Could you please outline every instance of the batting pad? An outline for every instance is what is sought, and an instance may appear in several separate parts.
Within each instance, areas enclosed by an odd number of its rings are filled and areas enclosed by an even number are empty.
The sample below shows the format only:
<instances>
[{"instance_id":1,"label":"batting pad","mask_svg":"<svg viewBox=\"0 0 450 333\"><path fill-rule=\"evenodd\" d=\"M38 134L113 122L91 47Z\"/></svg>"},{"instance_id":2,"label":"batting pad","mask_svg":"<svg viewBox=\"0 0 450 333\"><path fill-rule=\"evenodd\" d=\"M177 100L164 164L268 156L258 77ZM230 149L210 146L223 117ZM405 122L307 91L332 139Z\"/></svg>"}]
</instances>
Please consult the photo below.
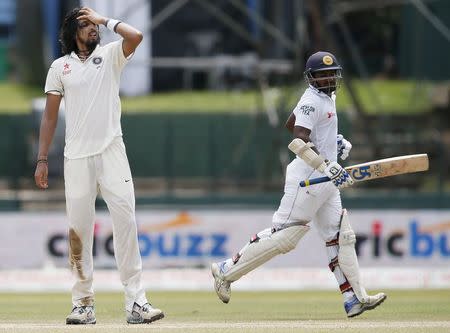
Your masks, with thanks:
<instances>
[{"instance_id":1,"label":"batting pad","mask_svg":"<svg viewBox=\"0 0 450 333\"><path fill-rule=\"evenodd\" d=\"M259 233L257 240L251 242L241 251L240 256L236 263L224 274L224 280L231 282L236 281L244 275L258 267L277 255L286 253L294 249L300 240L308 231L311 227L304 225L292 225L282 229L271 233L271 229L266 229Z\"/></svg>"},{"instance_id":2,"label":"batting pad","mask_svg":"<svg viewBox=\"0 0 450 333\"><path fill-rule=\"evenodd\" d=\"M339 237L339 244L338 261L341 269L351 286L360 303L366 303L368 300L368 296L364 287L362 287L356 252L355 250L356 236L350 225L346 209L343 209L342 213Z\"/></svg>"}]
</instances>

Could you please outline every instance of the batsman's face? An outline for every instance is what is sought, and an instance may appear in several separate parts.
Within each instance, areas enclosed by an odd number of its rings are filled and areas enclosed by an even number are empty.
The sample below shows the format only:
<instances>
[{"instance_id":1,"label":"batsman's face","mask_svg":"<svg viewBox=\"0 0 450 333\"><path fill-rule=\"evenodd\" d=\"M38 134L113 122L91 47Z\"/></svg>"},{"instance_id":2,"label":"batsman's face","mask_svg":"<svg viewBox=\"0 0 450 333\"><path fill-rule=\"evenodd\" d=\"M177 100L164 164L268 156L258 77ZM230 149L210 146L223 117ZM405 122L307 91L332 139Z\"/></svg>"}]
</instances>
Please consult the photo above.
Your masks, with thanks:
<instances>
[{"instance_id":1,"label":"batsman's face","mask_svg":"<svg viewBox=\"0 0 450 333\"><path fill-rule=\"evenodd\" d=\"M324 71L319 71L314 73L315 82L319 88L322 88L336 85L336 75L335 70L326 70Z\"/></svg>"},{"instance_id":2,"label":"batsman's face","mask_svg":"<svg viewBox=\"0 0 450 333\"><path fill-rule=\"evenodd\" d=\"M87 46L88 50L93 48L98 44L100 40L99 31L99 27L95 24L88 20L79 20L78 22L78 26L77 33L76 37L79 42Z\"/></svg>"}]
</instances>

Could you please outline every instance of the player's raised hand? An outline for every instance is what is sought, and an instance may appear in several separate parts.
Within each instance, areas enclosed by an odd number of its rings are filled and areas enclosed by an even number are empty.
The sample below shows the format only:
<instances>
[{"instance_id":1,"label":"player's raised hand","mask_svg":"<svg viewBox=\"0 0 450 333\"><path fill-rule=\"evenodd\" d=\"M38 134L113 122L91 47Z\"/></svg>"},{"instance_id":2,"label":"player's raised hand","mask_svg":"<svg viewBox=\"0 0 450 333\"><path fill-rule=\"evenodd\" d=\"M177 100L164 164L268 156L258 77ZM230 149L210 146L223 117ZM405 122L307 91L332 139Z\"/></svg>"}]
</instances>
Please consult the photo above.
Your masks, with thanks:
<instances>
[{"instance_id":1,"label":"player's raised hand","mask_svg":"<svg viewBox=\"0 0 450 333\"><path fill-rule=\"evenodd\" d=\"M34 178L35 176L35 182L38 188L44 189L48 188L48 166L47 162L38 162L36 168Z\"/></svg>"},{"instance_id":2,"label":"player's raised hand","mask_svg":"<svg viewBox=\"0 0 450 333\"><path fill-rule=\"evenodd\" d=\"M106 20L107 19L103 16L99 14L92 9L88 7L82 7L79 12L80 14L81 15L76 18L79 20L88 20L97 25L100 25L105 24Z\"/></svg>"},{"instance_id":3,"label":"player's raised hand","mask_svg":"<svg viewBox=\"0 0 450 333\"><path fill-rule=\"evenodd\" d=\"M338 157L344 160L349 156L349 153L352 148L352 144L347 140L340 134L338 134L337 137L337 149Z\"/></svg>"},{"instance_id":4,"label":"player's raised hand","mask_svg":"<svg viewBox=\"0 0 450 333\"><path fill-rule=\"evenodd\" d=\"M331 180L335 186L339 189L341 189L349 186L353 184L354 182L353 180L347 171L340 165L336 162L332 162L325 168L324 172Z\"/></svg>"}]
</instances>

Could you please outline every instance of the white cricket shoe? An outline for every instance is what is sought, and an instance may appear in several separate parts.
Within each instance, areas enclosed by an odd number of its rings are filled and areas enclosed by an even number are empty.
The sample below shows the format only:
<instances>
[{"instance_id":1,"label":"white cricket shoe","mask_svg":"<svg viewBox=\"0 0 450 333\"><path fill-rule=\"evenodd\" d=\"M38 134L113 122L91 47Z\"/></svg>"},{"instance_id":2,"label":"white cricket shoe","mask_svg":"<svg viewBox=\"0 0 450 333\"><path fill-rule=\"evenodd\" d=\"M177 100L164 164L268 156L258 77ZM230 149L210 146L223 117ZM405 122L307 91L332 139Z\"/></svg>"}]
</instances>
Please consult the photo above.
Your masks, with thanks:
<instances>
[{"instance_id":1,"label":"white cricket shoe","mask_svg":"<svg viewBox=\"0 0 450 333\"><path fill-rule=\"evenodd\" d=\"M364 311L374 309L386 299L387 295L383 293L379 293L373 296L368 296L368 301L362 304L357 298L355 294L352 299L344 303L345 310L349 318L357 316L363 313Z\"/></svg>"},{"instance_id":2,"label":"white cricket shoe","mask_svg":"<svg viewBox=\"0 0 450 333\"><path fill-rule=\"evenodd\" d=\"M74 307L71 312L66 318L66 324L71 325L97 324L96 323L95 311L94 306L82 306L78 307Z\"/></svg>"},{"instance_id":3,"label":"white cricket shoe","mask_svg":"<svg viewBox=\"0 0 450 333\"><path fill-rule=\"evenodd\" d=\"M230 285L232 284L228 281L224 280L222 271L220 266L219 265L223 266L224 262L220 263L212 263L211 266L211 272L214 278L214 285L216 293L220 300L224 303L228 303L230 299L231 295L231 290Z\"/></svg>"},{"instance_id":4,"label":"white cricket shoe","mask_svg":"<svg viewBox=\"0 0 450 333\"><path fill-rule=\"evenodd\" d=\"M149 303L143 304L145 305L140 306L136 303L134 303L133 307L131 312L127 310L127 323L131 324L135 324L150 323L157 320L164 318L164 313L160 309L154 308Z\"/></svg>"}]
</instances>

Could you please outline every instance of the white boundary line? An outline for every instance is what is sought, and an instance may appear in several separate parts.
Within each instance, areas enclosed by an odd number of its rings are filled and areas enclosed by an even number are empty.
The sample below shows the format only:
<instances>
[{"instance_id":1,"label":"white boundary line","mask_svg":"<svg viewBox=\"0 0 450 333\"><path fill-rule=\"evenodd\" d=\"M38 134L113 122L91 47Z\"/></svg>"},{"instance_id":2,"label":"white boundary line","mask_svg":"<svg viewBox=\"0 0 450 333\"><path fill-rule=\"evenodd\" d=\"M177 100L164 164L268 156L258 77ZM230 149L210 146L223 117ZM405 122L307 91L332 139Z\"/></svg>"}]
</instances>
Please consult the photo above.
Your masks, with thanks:
<instances>
[{"instance_id":1,"label":"white boundary line","mask_svg":"<svg viewBox=\"0 0 450 333\"><path fill-rule=\"evenodd\" d=\"M210 322L188 323L184 322L176 323L170 323L156 322L145 326L139 325L131 325L116 323L89 325L89 327L94 327L102 329L118 329L122 328L143 330L143 328L172 329L216 329L233 328L237 329L244 328L293 328L316 329L354 329L377 328L384 328L388 329L397 328L450 328L450 321L418 321L414 322L400 321L387 322L367 321L300 321L253 321L251 322ZM25 329L29 330L46 329L59 329L63 328L68 330L81 328L78 326L69 326L62 324L15 323L0 323L0 330L7 329Z\"/></svg>"}]
</instances>

